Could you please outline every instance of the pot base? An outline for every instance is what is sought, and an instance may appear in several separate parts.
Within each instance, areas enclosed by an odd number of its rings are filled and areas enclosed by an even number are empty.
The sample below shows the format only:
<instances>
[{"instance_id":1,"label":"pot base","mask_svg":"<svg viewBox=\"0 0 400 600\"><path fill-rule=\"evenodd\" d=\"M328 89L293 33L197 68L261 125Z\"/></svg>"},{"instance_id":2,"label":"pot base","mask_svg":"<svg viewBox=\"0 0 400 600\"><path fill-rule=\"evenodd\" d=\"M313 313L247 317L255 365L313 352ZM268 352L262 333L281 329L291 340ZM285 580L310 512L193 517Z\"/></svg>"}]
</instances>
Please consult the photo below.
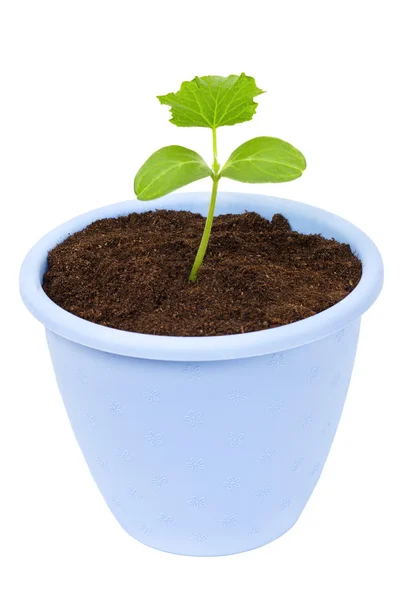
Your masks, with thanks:
<instances>
[{"instance_id":1,"label":"pot base","mask_svg":"<svg viewBox=\"0 0 400 600\"><path fill-rule=\"evenodd\" d=\"M278 535L271 539L255 545L251 545L248 547L242 547L235 550L231 549L228 551L211 553L191 552L191 553L179 551L175 551L169 547L161 547L157 545L153 545L146 540L136 538L132 536L134 540L148 547L158 551L179 556L187 556L205 558L229 556L249 552L260 549L281 538L291 531L296 524L300 517L300 515L296 520Z\"/></svg>"}]
</instances>

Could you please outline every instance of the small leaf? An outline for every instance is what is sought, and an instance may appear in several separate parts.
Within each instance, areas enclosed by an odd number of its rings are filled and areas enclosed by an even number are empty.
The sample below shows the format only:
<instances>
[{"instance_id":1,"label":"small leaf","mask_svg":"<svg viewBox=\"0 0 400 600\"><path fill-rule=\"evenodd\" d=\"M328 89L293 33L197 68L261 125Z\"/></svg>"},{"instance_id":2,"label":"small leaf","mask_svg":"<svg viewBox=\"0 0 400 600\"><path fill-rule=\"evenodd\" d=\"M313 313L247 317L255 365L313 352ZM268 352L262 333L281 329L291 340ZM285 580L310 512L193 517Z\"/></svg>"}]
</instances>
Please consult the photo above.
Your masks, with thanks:
<instances>
[{"instance_id":1,"label":"small leaf","mask_svg":"<svg viewBox=\"0 0 400 600\"><path fill-rule=\"evenodd\" d=\"M192 182L211 175L212 171L199 154L189 149L179 146L168 146L160 149L150 156L148 160L144 163L137 173L134 182L134 190L136 195L139 200L150 200L158 198Z\"/></svg>"},{"instance_id":2,"label":"small leaf","mask_svg":"<svg viewBox=\"0 0 400 600\"><path fill-rule=\"evenodd\" d=\"M239 181L249 183L285 182L293 180L301 176L306 166L306 161L302 153L290 144L277 138L269 137L259 137L250 140L238 147L230 156L222 170L221 175L228 178Z\"/></svg>"},{"instance_id":3,"label":"small leaf","mask_svg":"<svg viewBox=\"0 0 400 600\"><path fill-rule=\"evenodd\" d=\"M170 106L172 117L170 121L174 124L181 127L206 127L213 128L240 123L251 120L258 105L252 98L265 92L257 87L254 79L243 73L239 76L231 75L227 77L213 76L196 77L191 81L182 83L179 91L158 97L161 103Z\"/></svg>"}]
</instances>

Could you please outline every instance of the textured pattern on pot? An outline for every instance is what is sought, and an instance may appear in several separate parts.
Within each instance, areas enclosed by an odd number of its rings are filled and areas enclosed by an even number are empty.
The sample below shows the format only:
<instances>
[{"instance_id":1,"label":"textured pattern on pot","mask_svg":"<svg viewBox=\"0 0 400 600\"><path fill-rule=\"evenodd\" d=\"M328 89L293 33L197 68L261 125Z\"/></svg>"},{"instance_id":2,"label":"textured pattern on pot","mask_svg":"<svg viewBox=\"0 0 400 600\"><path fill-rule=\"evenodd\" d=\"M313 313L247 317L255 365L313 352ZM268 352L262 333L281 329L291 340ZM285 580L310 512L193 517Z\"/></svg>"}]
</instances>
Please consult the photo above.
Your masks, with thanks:
<instances>
[{"instance_id":1,"label":"textured pattern on pot","mask_svg":"<svg viewBox=\"0 0 400 600\"><path fill-rule=\"evenodd\" d=\"M293 324L268 331L212 338L171 338L118 331L81 320L54 305L40 287L48 250L68 235L96 219L144 210L143 205L134 201L106 207L75 219L45 236L28 254L21 271L21 294L28 308L46 325L48 343L60 391L76 437L91 472L107 504L123 528L136 539L156 548L181 554L210 556L234 553L262 546L286 532L299 518L321 474L338 425L351 376L356 351L361 316L377 297L382 286L383 270L380 255L369 238L350 223L314 207L276 198L239 194L219 194L218 213L254 210L267 217L281 211L298 231L319 233L349 243L363 262L363 274L360 284L347 298L323 313ZM207 212L207 194L175 194L155 202L157 208L165 207Z\"/></svg>"}]
</instances>

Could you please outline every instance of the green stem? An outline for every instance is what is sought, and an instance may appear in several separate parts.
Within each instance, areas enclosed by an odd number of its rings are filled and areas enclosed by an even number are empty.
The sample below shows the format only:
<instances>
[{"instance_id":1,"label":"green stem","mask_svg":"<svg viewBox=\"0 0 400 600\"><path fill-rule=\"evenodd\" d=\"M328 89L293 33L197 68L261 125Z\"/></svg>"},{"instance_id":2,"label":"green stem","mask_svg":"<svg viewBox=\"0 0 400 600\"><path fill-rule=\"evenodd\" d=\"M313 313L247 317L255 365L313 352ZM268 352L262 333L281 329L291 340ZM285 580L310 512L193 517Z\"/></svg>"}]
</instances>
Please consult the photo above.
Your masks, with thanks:
<instances>
[{"instance_id":1,"label":"green stem","mask_svg":"<svg viewBox=\"0 0 400 600\"><path fill-rule=\"evenodd\" d=\"M212 168L214 172L214 174L218 174L220 167L219 162L218 164L217 149L217 143L216 128L213 128L212 131L213 152L213 163Z\"/></svg>"},{"instance_id":2,"label":"green stem","mask_svg":"<svg viewBox=\"0 0 400 600\"><path fill-rule=\"evenodd\" d=\"M198 271L202 264L207 248L212 227L218 187L220 176L213 176L213 183L211 196L209 209L203 233L202 237L191 272L189 278L189 282L196 283Z\"/></svg>"},{"instance_id":3,"label":"green stem","mask_svg":"<svg viewBox=\"0 0 400 600\"><path fill-rule=\"evenodd\" d=\"M218 187L220 176L219 169L220 171L220 166L218 162L217 151L217 144L216 129L212 128L213 154L212 176L213 183L209 208L209 209L202 237L189 278L189 282L196 283L198 272L203 262L207 249L212 227Z\"/></svg>"}]
</instances>

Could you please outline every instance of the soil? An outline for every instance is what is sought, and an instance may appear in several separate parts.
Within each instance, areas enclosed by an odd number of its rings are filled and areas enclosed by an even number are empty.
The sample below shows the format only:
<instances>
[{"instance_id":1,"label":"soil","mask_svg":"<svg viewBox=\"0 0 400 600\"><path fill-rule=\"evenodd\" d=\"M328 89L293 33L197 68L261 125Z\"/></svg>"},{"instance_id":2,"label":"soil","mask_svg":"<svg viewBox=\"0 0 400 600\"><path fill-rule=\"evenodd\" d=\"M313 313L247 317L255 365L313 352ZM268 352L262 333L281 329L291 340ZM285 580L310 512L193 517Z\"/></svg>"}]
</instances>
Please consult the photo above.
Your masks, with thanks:
<instances>
[{"instance_id":1,"label":"soil","mask_svg":"<svg viewBox=\"0 0 400 600\"><path fill-rule=\"evenodd\" d=\"M241 333L268 329L304 319L329 308L347 296L358 285L362 272L361 262L352 252L349 245L326 239L319 235L305 235L292 230L287 220L277 213L270 221L253 212L237 215L223 215L215 218L208 251L196 284L188 284L188 278L206 220L200 215L185 211L159 210L110 219L99 220L69 237L48 253L48 268L43 281L44 292L58 305L75 315L98 324L127 331L174 336L210 336Z\"/></svg>"}]
</instances>

